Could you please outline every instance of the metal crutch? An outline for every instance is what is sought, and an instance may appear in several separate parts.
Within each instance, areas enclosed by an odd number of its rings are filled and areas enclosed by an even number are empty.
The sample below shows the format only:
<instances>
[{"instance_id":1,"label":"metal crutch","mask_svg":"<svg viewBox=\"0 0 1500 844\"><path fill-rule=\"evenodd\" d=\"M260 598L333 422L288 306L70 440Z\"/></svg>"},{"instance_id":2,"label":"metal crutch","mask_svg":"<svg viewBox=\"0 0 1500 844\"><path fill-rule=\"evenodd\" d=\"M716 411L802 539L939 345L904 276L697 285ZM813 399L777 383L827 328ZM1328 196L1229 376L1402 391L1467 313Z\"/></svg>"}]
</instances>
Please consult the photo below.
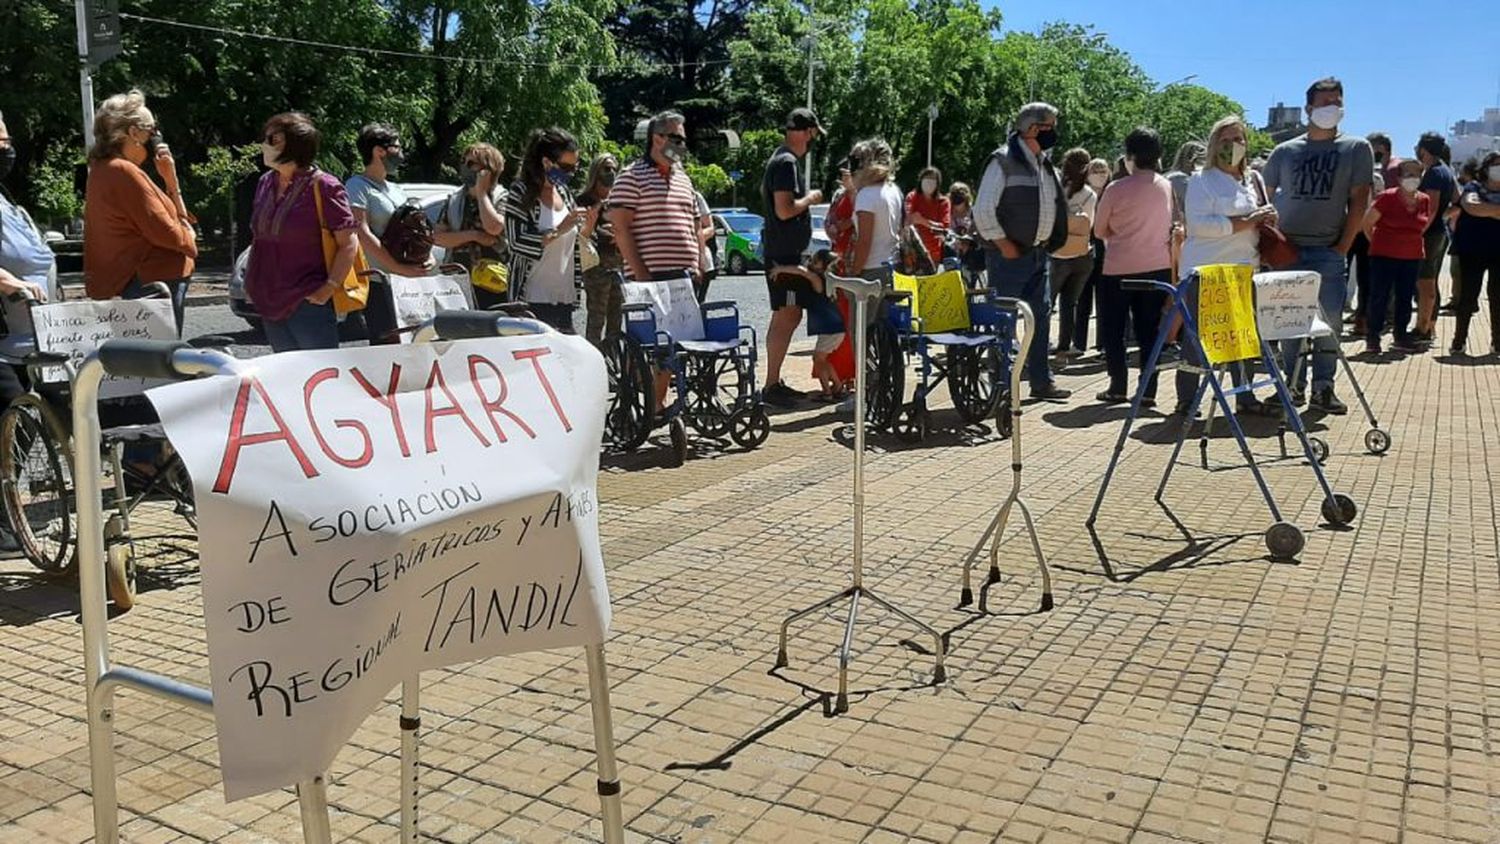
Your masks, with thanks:
<instances>
[{"instance_id":1,"label":"metal crutch","mask_svg":"<svg viewBox=\"0 0 1500 844\"><path fill-rule=\"evenodd\" d=\"M178 380L236 372L241 363L221 352L195 349L182 341L109 340L84 360L72 385L72 413L74 436L73 478L76 488L81 619L83 628L91 787L96 843L117 844L119 839L113 725L113 696L117 686L132 688L200 711L212 713L211 690L159 674L110 662L104 579L105 558L98 402L99 387L105 374ZM331 836L324 779L320 776L296 784L304 839L307 844L331 844Z\"/></svg>"},{"instance_id":2,"label":"metal crutch","mask_svg":"<svg viewBox=\"0 0 1500 844\"><path fill-rule=\"evenodd\" d=\"M847 293L854 302L854 345L856 377L854 419L853 517L853 557L851 586L835 595L789 616L781 625L776 668L785 668L789 664L787 651L788 629L792 622L848 599L849 609L839 654L838 690L834 710L839 713L848 712L847 678L855 626L861 599L881 607L933 638L936 661L933 684L945 683L945 643L938 631L880 597L863 585L863 535L864 491L863 460L865 448L865 429L867 334L869 303L883 295L883 285L878 281L839 277L829 272L826 280L835 289Z\"/></svg>"},{"instance_id":3,"label":"metal crutch","mask_svg":"<svg viewBox=\"0 0 1500 844\"><path fill-rule=\"evenodd\" d=\"M597 765L596 789L600 799L605 844L624 844L622 789L618 775L614 744L606 658L603 644L585 646ZM532 318L513 317L492 311L444 311L418 329L413 338L414 343L555 333L547 324ZM403 683L401 724L402 734L402 844L416 840L417 832L417 731L420 725L420 674Z\"/></svg>"},{"instance_id":4,"label":"metal crutch","mask_svg":"<svg viewBox=\"0 0 1500 844\"><path fill-rule=\"evenodd\" d=\"M990 566L986 587L999 582L998 547L1012 507L1018 507L1023 517L1042 577L1041 612L1051 611L1053 605L1050 572L1039 539L1030 509L1020 497L1022 465L1021 432L1021 373L1034 333L1034 315L1028 304L1020 299L1005 297L995 299L996 306L1014 313L1023 325L1019 354L1012 360L1010 386L1012 424L1011 445L1013 483L1006 499L978 542L965 559L959 608L973 603L971 572L975 560L986 543L993 539L990 548ZM987 613L987 588L981 588L979 610Z\"/></svg>"}]
</instances>

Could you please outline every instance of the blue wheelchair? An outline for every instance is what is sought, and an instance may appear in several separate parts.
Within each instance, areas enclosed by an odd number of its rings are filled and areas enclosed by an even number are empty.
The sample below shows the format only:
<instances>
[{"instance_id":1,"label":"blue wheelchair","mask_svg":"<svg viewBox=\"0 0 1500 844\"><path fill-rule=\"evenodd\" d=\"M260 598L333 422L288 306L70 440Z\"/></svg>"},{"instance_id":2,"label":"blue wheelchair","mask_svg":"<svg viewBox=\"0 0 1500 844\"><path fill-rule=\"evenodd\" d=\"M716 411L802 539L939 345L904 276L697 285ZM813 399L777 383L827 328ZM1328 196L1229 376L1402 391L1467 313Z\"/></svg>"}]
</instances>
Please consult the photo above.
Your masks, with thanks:
<instances>
[{"instance_id":1,"label":"blue wheelchair","mask_svg":"<svg viewBox=\"0 0 1500 844\"><path fill-rule=\"evenodd\" d=\"M667 427L676 466L686 460L689 428L705 439L719 441L728 439L746 450L760 447L770 435L770 425L755 378L759 342L755 330L741 321L736 303L726 301L697 303L689 278L660 282L625 283L624 333L609 344L605 352L607 369L611 374L611 406L606 422L607 435L626 452L639 447L655 427ZM666 377L672 398L658 411L656 397L658 379Z\"/></svg>"}]
</instances>

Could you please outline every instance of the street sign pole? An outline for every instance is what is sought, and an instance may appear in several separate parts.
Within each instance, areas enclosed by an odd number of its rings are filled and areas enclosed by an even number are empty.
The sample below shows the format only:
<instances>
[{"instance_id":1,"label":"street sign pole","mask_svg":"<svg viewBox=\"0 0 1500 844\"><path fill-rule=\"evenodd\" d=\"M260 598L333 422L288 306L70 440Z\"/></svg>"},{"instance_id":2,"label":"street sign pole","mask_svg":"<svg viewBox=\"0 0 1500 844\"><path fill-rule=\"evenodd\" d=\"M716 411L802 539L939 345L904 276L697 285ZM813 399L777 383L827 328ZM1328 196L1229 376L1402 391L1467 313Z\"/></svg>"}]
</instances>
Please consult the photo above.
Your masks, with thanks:
<instances>
[{"instance_id":1,"label":"street sign pole","mask_svg":"<svg viewBox=\"0 0 1500 844\"><path fill-rule=\"evenodd\" d=\"M95 111L90 59L89 38L90 15L87 0L75 0L75 17L77 29L77 40L82 118L82 134L85 157L91 144L92 126Z\"/></svg>"}]
</instances>

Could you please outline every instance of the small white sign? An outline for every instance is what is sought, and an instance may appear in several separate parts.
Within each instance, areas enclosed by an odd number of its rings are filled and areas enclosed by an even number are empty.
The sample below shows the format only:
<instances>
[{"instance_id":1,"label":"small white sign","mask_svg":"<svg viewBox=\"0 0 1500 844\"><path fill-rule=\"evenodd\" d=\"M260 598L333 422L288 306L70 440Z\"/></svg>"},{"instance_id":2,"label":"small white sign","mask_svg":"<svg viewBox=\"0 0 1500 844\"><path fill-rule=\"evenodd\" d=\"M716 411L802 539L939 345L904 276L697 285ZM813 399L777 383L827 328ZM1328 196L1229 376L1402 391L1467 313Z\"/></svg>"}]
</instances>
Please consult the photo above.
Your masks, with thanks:
<instances>
[{"instance_id":1,"label":"small white sign","mask_svg":"<svg viewBox=\"0 0 1500 844\"><path fill-rule=\"evenodd\" d=\"M598 534L596 484L606 390L603 358L583 338L545 335L288 353L259 358L245 374L169 384L148 393L192 477L198 511L204 612L216 725L226 798L237 801L326 772L340 748L394 686L423 670L498 655L602 642L609 628L610 610Z\"/></svg>"},{"instance_id":2,"label":"small white sign","mask_svg":"<svg viewBox=\"0 0 1500 844\"><path fill-rule=\"evenodd\" d=\"M1257 326L1261 339L1268 341L1289 340L1321 335L1328 332L1328 327L1322 318L1319 302L1320 274L1313 271L1278 271L1255 274L1254 278Z\"/></svg>"},{"instance_id":3,"label":"small white sign","mask_svg":"<svg viewBox=\"0 0 1500 844\"><path fill-rule=\"evenodd\" d=\"M38 351L70 355L75 370L86 356L108 339L176 340L177 334L171 300L166 299L81 300L32 305L31 314ZM106 377L101 383L99 395L102 399L139 395L150 385L145 379ZM62 366L42 367L42 380L47 383L67 382L69 376Z\"/></svg>"},{"instance_id":4,"label":"small white sign","mask_svg":"<svg viewBox=\"0 0 1500 844\"><path fill-rule=\"evenodd\" d=\"M413 328L428 322L437 312L451 310L465 310L473 308L473 296L471 284L467 274L456 274L409 277L392 275L388 277L395 306L397 326L401 328ZM411 331L400 333L401 343L410 343L413 336Z\"/></svg>"},{"instance_id":5,"label":"small white sign","mask_svg":"<svg viewBox=\"0 0 1500 844\"><path fill-rule=\"evenodd\" d=\"M646 304L651 306L656 322L656 328L669 334L674 341L691 341L704 339L705 333L701 308L698 302L690 279L685 277L666 281L642 282L625 282L623 289L623 300L625 304Z\"/></svg>"}]
</instances>

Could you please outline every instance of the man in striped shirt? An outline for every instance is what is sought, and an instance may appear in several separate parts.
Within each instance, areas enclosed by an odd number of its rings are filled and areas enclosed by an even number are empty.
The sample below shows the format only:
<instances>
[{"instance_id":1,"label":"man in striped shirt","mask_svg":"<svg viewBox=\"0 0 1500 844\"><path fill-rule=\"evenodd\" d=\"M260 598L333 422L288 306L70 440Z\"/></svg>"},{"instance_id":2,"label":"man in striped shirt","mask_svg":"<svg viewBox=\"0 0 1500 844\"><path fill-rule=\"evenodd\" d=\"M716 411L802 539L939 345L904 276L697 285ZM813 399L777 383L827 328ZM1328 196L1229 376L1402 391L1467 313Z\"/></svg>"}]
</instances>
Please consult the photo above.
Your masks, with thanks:
<instances>
[{"instance_id":1,"label":"man in striped shirt","mask_svg":"<svg viewBox=\"0 0 1500 844\"><path fill-rule=\"evenodd\" d=\"M685 271L693 276L695 285L702 284L700 227L697 213L696 192L682 164L686 156L685 120L679 112L667 111L654 116L649 123L649 153L620 174L608 197L610 219L628 276L635 281L663 280L682 277Z\"/></svg>"}]
</instances>

